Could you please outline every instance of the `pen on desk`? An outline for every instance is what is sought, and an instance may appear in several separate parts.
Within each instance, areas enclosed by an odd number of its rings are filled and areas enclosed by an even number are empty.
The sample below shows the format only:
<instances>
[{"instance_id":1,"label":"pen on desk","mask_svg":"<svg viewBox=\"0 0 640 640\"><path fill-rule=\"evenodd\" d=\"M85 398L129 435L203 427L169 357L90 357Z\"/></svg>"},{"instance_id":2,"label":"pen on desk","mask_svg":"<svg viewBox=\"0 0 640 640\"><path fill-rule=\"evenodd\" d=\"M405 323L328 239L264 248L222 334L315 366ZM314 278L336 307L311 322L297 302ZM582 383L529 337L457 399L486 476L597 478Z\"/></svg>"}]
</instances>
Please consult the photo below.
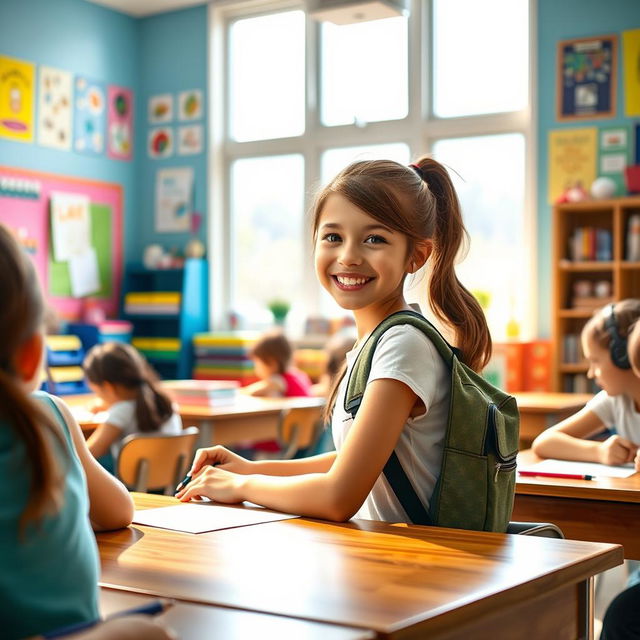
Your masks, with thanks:
<instances>
[{"instance_id":1,"label":"pen on desk","mask_svg":"<svg viewBox=\"0 0 640 640\"><path fill-rule=\"evenodd\" d=\"M176 493L180 491L184 488L191 482L192 478L191 474L187 474L183 479L177 486L175 490Z\"/></svg>"},{"instance_id":2,"label":"pen on desk","mask_svg":"<svg viewBox=\"0 0 640 640\"><path fill-rule=\"evenodd\" d=\"M168 608L173 605L173 601L169 600L156 600L141 606L117 612L106 618L105 621L114 618L133 615L147 615L151 616L161 614ZM47 633L42 634L42 638L49 640L49 639L58 638L76 633L93 627L104 621L100 620L93 621L74 624L58 628Z\"/></svg>"},{"instance_id":3,"label":"pen on desk","mask_svg":"<svg viewBox=\"0 0 640 640\"><path fill-rule=\"evenodd\" d=\"M595 476L587 474L562 473L560 472L549 472L528 470L526 471L518 471L519 474L523 476L535 476L557 478L591 480L595 479Z\"/></svg>"}]
</instances>

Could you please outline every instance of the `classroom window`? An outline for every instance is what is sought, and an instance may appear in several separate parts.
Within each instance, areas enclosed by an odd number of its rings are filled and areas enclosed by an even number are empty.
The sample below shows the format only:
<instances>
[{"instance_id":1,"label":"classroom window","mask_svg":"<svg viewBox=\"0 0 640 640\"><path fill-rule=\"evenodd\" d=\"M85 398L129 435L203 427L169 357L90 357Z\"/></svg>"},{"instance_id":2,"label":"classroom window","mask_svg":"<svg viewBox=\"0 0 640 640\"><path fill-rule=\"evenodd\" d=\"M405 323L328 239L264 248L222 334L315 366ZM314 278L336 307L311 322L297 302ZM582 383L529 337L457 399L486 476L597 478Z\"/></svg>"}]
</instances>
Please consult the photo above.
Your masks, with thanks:
<instances>
[{"instance_id":1,"label":"classroom window","mask_svg":"<svg viewBox=\"0 0 640 640\"><path fill-rule=\"evenodd\" d=\"M528 98L528 0L434 0L433 6L434 98L434 115L441 117L454 117L521 110L526 106Z\"/></svg>"},{"instance_id":2,"label":"classroom window","mask_svg":"<svg viewBox=\"0 0 640 640\"><path fill-rule=\"evenodd\" d=\"M535 244L535 158L533 154L532 75L535 65L529 47L536 39L529 20L530 0L488 0L479 6L470 0L410 0L410 15L344 26L315 22L305 14L303 0L242 0L211 4L212 49L210 87L212 133L210 189L211 212L210 239L213 327L228 327L229 312L242 313L248 329L262 326L268 300L283 295L293 304L288 319L295 328L304 326L304 320L293 322L296 308L306 315L349 315L334 304L318 284L313 267L309 212L317 189L354 159L384 157L406 164L426 153L450 166L471 236L471 253L458 269L462 282L474 291L491 291L489 322L494 339L501 340L511 313L520 325L523 339L535 336L534 266L531 258ZM415 288L426 289L426 279L420 279Z\"/></svg>"},{"instance_id":3,"label":"classroom window","mask_svg":"<svg viewBox=\"0 0 640 640\"><path fill-rule=\"evenodd\" d=\"M305 56L305 14L301 11L291 11L238 20L230 26L229 66L230 104L229 112L231 137L238 141L258 140L301 135L304 131L305 107L305 80L304 76Z\"/></svg>"},{"instance_id":4,"label":"classroom window","mask_svg":"<svg viewBox=\"0 0 640 640\"><path fill-rule=\"evenodd\" d=\"M320 62L321 78L321 122L327 126L358 124L404 118L408 112L408 77L407 18L397 17L349 25L337 25L324 22L321 27L321 58Z\"/></svg>"},{"instance_id":5,"label":"classroom window","mask_svg":"<svg viewBox=\"0 0 640 640\"><path fill-rule=\"evenodd\" d=\"M300 240L302 233L304 199L303 195L304 165L302 155L296 155L240 159L233 163L231 170L232 269L233 293L232 308L239 314L245 325L267 323L272 319L267 311L268 302L275 298L290 299L290 292L302 290L303 252Z\"/></svg>"}]
</instances>

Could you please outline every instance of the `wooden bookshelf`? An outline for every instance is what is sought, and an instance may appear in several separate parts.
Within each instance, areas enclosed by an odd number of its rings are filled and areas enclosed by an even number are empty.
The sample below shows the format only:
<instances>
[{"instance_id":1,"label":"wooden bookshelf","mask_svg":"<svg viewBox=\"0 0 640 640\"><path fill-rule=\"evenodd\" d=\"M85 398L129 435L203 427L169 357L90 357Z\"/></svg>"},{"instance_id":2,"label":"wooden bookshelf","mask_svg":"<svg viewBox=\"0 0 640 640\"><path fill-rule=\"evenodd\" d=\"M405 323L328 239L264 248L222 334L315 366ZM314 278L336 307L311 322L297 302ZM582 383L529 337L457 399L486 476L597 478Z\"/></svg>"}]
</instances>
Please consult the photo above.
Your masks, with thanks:
<instances>
[{"instance_id":1,"label":"wooden bookshelf","mask_svg":"<svg viewBox=\"0 0 640 640\"><path fill-rule=\"evenodd\" d=\"M640 262L627 260L627 240L630 215L640 214L640 197L627 197L618 199L559 204L553 208L553 234L552 257L553 273L552 330L553 343L552 360L552 383L554 391L592 391L586 380L587 364L582 355L579 343L579 334L595 308L603 306L609 302L631 297L640 297ZM610 251L595 244L595 233L580 231L586 229L603 230L610 235ZM575 292L579 281L589 283L593 294L588 297L576 297ZM608 282L610 287L609 296L595 296L596 283ZM580 254L580 246L588 249ZM607 235L598 233L598 240Z\"/></svg>"}]
</instances>

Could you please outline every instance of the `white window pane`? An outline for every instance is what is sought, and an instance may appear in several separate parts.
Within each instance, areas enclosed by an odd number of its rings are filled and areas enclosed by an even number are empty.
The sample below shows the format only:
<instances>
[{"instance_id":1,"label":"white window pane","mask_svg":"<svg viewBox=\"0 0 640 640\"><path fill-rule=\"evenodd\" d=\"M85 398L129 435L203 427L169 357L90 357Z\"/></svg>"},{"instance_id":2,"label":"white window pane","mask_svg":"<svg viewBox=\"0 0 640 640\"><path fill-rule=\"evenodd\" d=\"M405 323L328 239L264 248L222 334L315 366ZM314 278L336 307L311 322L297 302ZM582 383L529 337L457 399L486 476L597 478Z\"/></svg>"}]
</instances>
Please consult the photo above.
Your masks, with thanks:
<instances>
[{"instance_id":1,"label":"white window pane","mask_svg":"<svg viewBox=\"0 0 640 640\"><path fill-rule=\"evenodd\" d=\"M469 290L488 292L490 301L487 316L494 340L504 340L507 324L513 317L522 328L528 313L527 305L530 294L528 265L529 247L524 235L525 141L521 134L498 135L442 140L434 145L434 158L448 168L460 199L465 223L471 239L470 251L457 269L460 280Z\"/></svg>"},{"instance_id":2,"label":"white window pane","mask_svg":"<svg viewBox=\"0 0 640 640\"><path fill-rule=\"evenodd\" d=\"M324 125L331 126L399 119L406 117L408 110L408 66L407 21L406 17L395 17L348 25L321 24L321 120Z\"/></svg>"},{"instance_id":3,"label":"white window pane","mask_svg":"<svg viewBox=\"0 0 640 640\"><path fill-rule=\"evenodd\" d=\"M330 149L322 153L321 164L321 183L325 184L335 177L341 170L354 161L363 160L384 159L393 160L406 165L410 162L410 150L407 144L401 143L384 144ZM329 317L340 317L350 314L340 307L326 291L322 289L320 304L321 313Z\"/></svg>"},{"instance_id":4,"label":"white window pane","mask_svg":"<svg viewBox=\"0 0 640 640\"><path fill-rule=\"evenodd\" d=\"M272 319L267 309L268 301L277 298L292 302L303 299L303 265L304 191L304 163L302 155L290 155L241 159L233 163L231 171L231 205L232 289L232 306L250 327Z\"/></svg>"},{"instance_id":5,"label":"white window pane","mask_svg":"<svg viewBox=\"0 0 640 640\"><path fill-rule=\"evenodd\" d=\"M305 125L305 16L303 11L292 11L239 20L231 25L229 50L230 134L233 139L239 141L259 140L302 135Z\"/></svg>"},{"instance_id":6,"label":"white window pane","mask_svg":"<svg viewBox=\"0 0 640 640\"><path fill-rule=\"evenodd\" d=\"M327 183L349 164L355 161L362 160L384 159L393 160L403 164L408 164L410 161L410 151L408 146L404 143L390 143L388 144L369 145L363 146L345 147L330 149L324 152L321 159L321 180L323 184Z\"/></svg>"},{"instance_id":7,"label":"white window pane","mask_svg":"<svg viewBox=\"0 0 640 640\"><path fill-rule=\"evenodd\" d=\"M433 108L436 116L447 117L512 111L525 108L528 98L528 0L434 0L433 38L434 42L434 93Z\"/></svg>"}]
</instances>

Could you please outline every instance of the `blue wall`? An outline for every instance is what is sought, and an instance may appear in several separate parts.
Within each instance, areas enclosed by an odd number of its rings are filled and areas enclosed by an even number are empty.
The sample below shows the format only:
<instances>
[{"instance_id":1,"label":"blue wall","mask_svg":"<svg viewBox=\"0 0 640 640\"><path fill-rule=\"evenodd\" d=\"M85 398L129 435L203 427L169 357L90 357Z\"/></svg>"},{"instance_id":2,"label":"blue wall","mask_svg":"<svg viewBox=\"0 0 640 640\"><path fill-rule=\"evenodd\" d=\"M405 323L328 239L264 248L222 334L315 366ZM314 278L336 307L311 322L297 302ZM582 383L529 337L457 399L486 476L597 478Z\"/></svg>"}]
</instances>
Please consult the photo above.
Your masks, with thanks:
<instances>
[{"instance_id":1,"label":"blue wall","mask_svg":"<svg viewBox=\"0 0 640 640\"><path fill-rule=\"evenodd\" d=\"M109 83L134 89L134 113L141 110L137 90L140 74L138 36L140 27L138 21L125 15L79 0L27 0L13 1L1 0L0 5L0 53L34 63L48 65ZM135 217L139 202L135 179L135 161L140 155L140 148L134 148L134 161L128 162L110 159L107 155L93 156L41 147L36 143L23 143L0 139L0 164L118 183L124 187L124 257L130 257L137 248L133 242Z\"/></svg>"},{"instance_id":2,"label":"blue wall","mask_svg":"<svg viewBox=\"0 0 640 640\"><path fill-rule=\"evenodd\" d=\"M620 37L618 44L618 77L616 117L604 120L583 120L567 123L557 122L555 113L556 105L556 45L559 40L617 33L619 37L623 30L640 28L640 2L635 0L537 0L538 4L538 169L538 252L539 312L538 319L540 336L548 336L550 332L551 316L550 302L551 294L551 207L548 203L548 130L566 128L577 128L595 126L606 127L631 124L632 120L624 117L624 95L622 85L622 51Z\"/></svg>"}]
</instances>

